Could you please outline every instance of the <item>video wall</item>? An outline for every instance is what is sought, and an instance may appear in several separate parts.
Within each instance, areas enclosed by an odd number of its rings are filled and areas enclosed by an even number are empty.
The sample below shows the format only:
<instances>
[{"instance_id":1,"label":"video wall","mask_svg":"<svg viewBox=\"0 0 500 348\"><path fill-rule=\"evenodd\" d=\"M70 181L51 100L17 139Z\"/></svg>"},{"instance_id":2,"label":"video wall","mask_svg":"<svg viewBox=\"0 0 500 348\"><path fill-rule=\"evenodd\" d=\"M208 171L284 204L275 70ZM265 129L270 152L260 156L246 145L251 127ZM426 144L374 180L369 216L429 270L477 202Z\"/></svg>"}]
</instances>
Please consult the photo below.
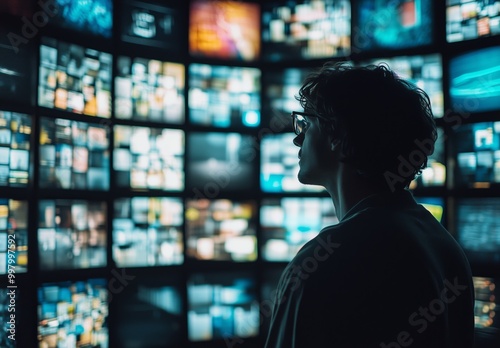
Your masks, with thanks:
<instances>
[{"instance_id":1,"label":"video wall","mask_svg":"<svg viewBox=\"0 0 500 348\"><path fill-rule=\"evenodd\" d=\"M40 2L25 0L0 3L0 274L1 283L19 284L17 325L26 332L19 345L46 347L214 347L239 343L242 347L261 347L266 334L278 276L297 251L325 227L340 222L325 188L299 183L298 147L293 144L290 112L303 110L295 96L307 75L329 60L344 61L354 65L387 64L400 76L428 92L439 135L427 168L409 185L416 199L453 234L468 256L475 275L477 329L500 333L495 285L500 277L500 90L498 86L500 59L500 6L498 1L450 0L443 4L428 0L272 0L193 0L184 2L152 0L88 0ZM9 319L9 300L0 290L0 321ZM10 347L9 332L1 327L0 345Z\"/></svg>"}]
</instances>

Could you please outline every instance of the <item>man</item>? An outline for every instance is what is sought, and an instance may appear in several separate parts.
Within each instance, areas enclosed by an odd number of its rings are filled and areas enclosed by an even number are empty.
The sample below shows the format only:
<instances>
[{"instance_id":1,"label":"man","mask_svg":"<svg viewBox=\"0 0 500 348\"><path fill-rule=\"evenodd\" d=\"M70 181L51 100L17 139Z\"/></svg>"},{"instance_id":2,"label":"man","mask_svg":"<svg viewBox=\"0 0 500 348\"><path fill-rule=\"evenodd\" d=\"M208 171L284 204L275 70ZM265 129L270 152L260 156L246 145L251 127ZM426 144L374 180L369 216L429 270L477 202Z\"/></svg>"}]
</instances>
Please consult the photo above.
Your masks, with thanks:
<instances>
[{"instance_id":1,"label":"man","mask_svg":"<svg viewBox=\"0 0 500 348\"><path fill-rule=\"evenodd\" d=\"M474 292L470 267L462 250L453 238L427 210L415 202L407 186L426 165L428 156L432 154L437 134L428 96L421 90L401 79L385 66L353 67L347 65L329 63L307 77L297 96L305 112L292 112L295 133L294 144L299 147L299 180L304 184L322 185L332 197L340 223L326 227L302 248L284 271L279 282L266 348L376 347L449 348L473 347L474 327Z\"/></svg>"}]
</instances>

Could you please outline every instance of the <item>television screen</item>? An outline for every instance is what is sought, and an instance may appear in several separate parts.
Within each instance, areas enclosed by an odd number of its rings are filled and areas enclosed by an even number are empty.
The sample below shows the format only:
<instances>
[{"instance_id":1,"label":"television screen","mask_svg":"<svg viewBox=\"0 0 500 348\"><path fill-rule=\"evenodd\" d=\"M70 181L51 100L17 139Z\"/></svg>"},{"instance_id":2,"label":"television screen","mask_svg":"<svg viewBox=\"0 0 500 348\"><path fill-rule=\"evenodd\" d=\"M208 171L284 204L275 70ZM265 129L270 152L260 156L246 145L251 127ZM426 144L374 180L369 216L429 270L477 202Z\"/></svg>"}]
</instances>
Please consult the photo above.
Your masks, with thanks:
<instances>
[{"instance_id":1,"label":"television screen","mask_svg":"<svg viewBox=\"0 0 500 348\"><path fill-rule=\"evenodd\" d=\"M180 191L184 189L184 131L175 129L165 129L131 126L115 125L114 130L114 141L113 168L115 172L115 185L122 188L164 190L169 191Z\"/></svg>"},{"instance_id":2,"label":"television screen","mask_svg":"<svg viewBox=\"0 0 500 348\"><path fill-rule=\"evenodd\" d=\"M282 134L266 135L262 137L260 146L261 148L261 164L260 175L261 189L265 192L298 192L302 191L315 192L320 192L324 191L324 187L313 185L305 185L299 182L297 176L300 168L298 154L299 148L292 143L296 135L290 132Z\"/></svg>"},{"instance_id":3,"label":"television screen","mask_svg":"<svg viewBox=\"0 0 500 348\"><path fill-rule=\"evenodd\" d=\"M257 185L255 175L255 164L257 153L256 145L252 142L252 137L248 135L244 135L236 133L201 133L191 132L188 137L188 167L186 172L188 187L192 187L192 191L197 197L206 198L213 198L223 191L232 192L254 190Z\"/></svg>"},{"instance_id":4,"label":"television screen","mask_svg":"<svg viewBox=\"0 0 500 348\"><path fill-rule=\"evenodd\" d=\"M500 70L500 46L495 46L476 50L456 56L450 59L449 68L449 89L451 106L460 112L471 113L491 111L500 109L500 90L497 86Z\"/></svg>"},{"instance_id":5,"label":"television screen","mask_svg":"<svg viewBox=\"0 0 500 348\"><path fill-rule=\"evenodd\" d=\"M473 277L475 293L475 328L488 329L495 328L500 331L500 320L498 316L500 313L500 305L497 303L500 295L499 288L497 289L498 279L486 277Z\"/></svg>"},{"instance_id":6,"label":"television screen","mask_svg":"<svg viewBox=\"0 0 500 348\"><path fill-rule=\"evenodd\" d=\"M189 90L188 99L189 119L191 123L208 126L221 127L232 127L236 126L257 127L260 123L260 85L261 71L256 68L217 66L202 64L190 64L189 69Z\"/></svg>"},{"instance_id":7,"label":"television screen","mask_svg":"<svg viewBox=\"0 0 500 348\"><path fill-rule=\"evenodd\" d=\"M111 54L45 37L42 36L40 50L39 88L38 104L44 107L60 109L79 114L109 118L111 114L111 92L112 58Z\"/></svg>"},{"instance_id":8,"label":"television screen","mask_svg":"<svg viewBox=\"0 0 500 348\"><path fill-rule=\"evenodd\" d=\"M32 118L28 115L19 113L0 110L0 186L5 186L26 187L30 181L31 167L32 161L30 149L30 141L32 130Z\"/></svg>"},{"instance_id":9,"label":"television screen","mask_svg":"<svg viewBox=\"0 0 500 348\"><path fill-rule=\"evenodd\" d=\"M429 211L439 222L443 222L444 206L444 199L441 197L420 197L416 196L418 197L414 197L416 201Z\"/></svg>"},{"instance_id":10,"label":"television screen","mask_svg":"<svg viewBox=\"0 0 500 348\"><path fill-rule=\"evenodd\" d=\"M257 298L256 282L253 277L245 272L231 273L227 272L215 273L194 274L189 277L187 285L188 297L188 340L193 341L204 341L237 337L242 338L255 336L259 335L259 305Z\"/></svg>"},{"instance_id":11,"label":"television screen","mask_svg":"<svg viewBox=\"0 0 500 348\"><path fill-rule=\"evenodd\" d=\"M140 58L131 58L120 56L117 60L117 75L115 79L115 117L122 119L127 119L176 123L184 122L184 91L185 73L183 64L165 62Z\"/></svg>"},{"instance_id":12,"label":"television screen","mask_svg":"<svg viewBox=\"0 0 500 348\"><path fill-rule=\"evenodd\" d=\"M285 2L264 2L262 12L262 40L263 58L271 61L294 60L347 56L351 51L351 1L347 0L293 0Z\"/></svg>"},{"instance_id":13,"label":"television screen","mask_svg":"<svg viewBox=\"0 0 500 348\"><path fill-rule=\"evenodd\" d=\"M262 106L263 110L263 116L265 115L267 126L273 131L292 130L290 115L292 111L302 111L302 107L299 102L295 98L305 78L313 70L308 68L286 68L288 69L278 70L274 69L267 72L262 77L263 81L262 86L265 99Z\"/></svg>"},{"instance_id":14,"label":"television screen","mask_svg":"<svg viewBox=\"0 0 500 348\"><path fill-rule=\"evenodd\" d=\"M221 0L194 0L190 2L189 19L189 52L192 56L222 59L230 59L242 61L253 61L260 57L260 7L258 3Z\"/></svg>"},{"instance_id":15,"label":"television screen","mask_svg":"<svg viewBox=\"0 0 500 348\"><path fill-rule=\"evenodd\" d=\"M458 240L464 249L468 257L469 261L473 264L500 264L500 221L498 217L500 216L500 198L469 198L458 200L455 218Z\"/></svg>"},{"instance_id":16,"label":"television screen","mask_svg":"<svg viewBox=\"0 0 500 348\"><path fill-rule=\"evenodd\" d=\"M53 0L47 2L54 4L55 9L54 14L48 13L51 18L49 22L65 29L71 29L86 34L91 34L107 38L111 38L113 25L113 0Z\"/></svg>"},{"instance_id":17,"label":"television screen","mask_svg":"<svg viewBox=\"0 0 500 348\"><path fill-rule=\"evenodd\" d=\"M97 278L73 282L69 281L54 283L44 283L38 287L38 333L39 347L108 347L108 292L106 279Z\"/></svg>"},{"instance_id":18,"label":"television screen","mask_svg":"<svg viewBox=\"0 0 500 348\"><path fill-rule=\"evenodd\" d=\"M108 190L110 185L109 144L109 127L102 124L75 121L59 118L55 119L42 117L40 121L39 174L39 184L41 188L51 188L97 190Z\"/></svg>"},{"instance_id":19,"label":"television screen","mask_svg":"<svg viewBox=\"0 0 500 348\"><path fill-rule=\"evenodd\" d=\"M9 16L13 22L10 26L4 18L0 27L0 100L11 103L14 102L24 105L32 105L34 101L35 70L36 64L34 61L35 54L34 41L25 39L22 32L23 22L18 18L14 19ZM0 1L2 5L5 1Z\"/></svg>"},{"instance_id":20,"label":"television screen","mask_svg":"<svg viewBox=\"0 0 500 348\"><path fill-rule=\"evenodd\" d=\"M360 0L357 4L357 29L353 37L353 46L362 51L391 49L392 50L412 48L432 44L434 35L433 30L433 2L430 0Z\"/></svg>"},{"instance_id":21,"label":"television screen","mask_svg":"<svg viewBox=\"0 0 500 348\"><path fill-rule=\"evenodd\" d=\"M140 347L157 348L182 347L185 323L184 318L185 309L183 288L178 277L172 277L171 271L166 278L164 271L159 274L151 275L144 275L142 271L136 274L130 275L131 271L127 269L127 277L135 277L112 297L113 301L110 309L114 315L114 329L111 333L116 347L125 348L136 348Z\"/></svg>"},{"instance_id":22,"label":"television screen","mask_svg":"<svg viewBox=\"0 0 500 348\"><path fill-rule=\"evenodd\" d=\"M121 40L128 43L144 45L160 48L168 51L169 53L178 51L182 43L184 27L183 17L184 15L181 10L173 5L163 3L159 1L149 0L124 0L122 4Z\"/></svg>"},{"instance_id":23,"label":"television screen","mask_svg":"<svg viewBox=\"0 0 500 348\"><path fill-rule=\"evenodd\" d=\"M183 260L183 240L182 236L183 214L183 204L181 199L161 197L156 198L150 197L135 197L131 198L122 198L115 200L114 207L113 232L113 257L118 267L149 266L181 264Z\"/></svg>"},{"instance_id":24,"label":"television screen","mask_svg":"<svg viewBox=\"0 0 500 348\"><path fill-rule=\"evenodd\" d=\"M482 187L488 187L492 184L496 184L500 183L500 122L485 122L474 124L464 124L455 130L455 144L456 174L455 183L457 186Z\"/></svg>"},{"instance_id":25,"label":"television screen","mask_svg":"<svg viewBox=\"0 0 500 348\"><path fill-rule=\"evenodd\" d=\"M210 200L206 199L189 199L186 204L186 249L188 257L203 260L234 261L243 262L256 260L257 256L256 223L257 210L256 203L251 201L237 202L225 199Z\"/></svg>"},{"instance_id":26,"label":"television screen","mask_svg":"<svg viewBox=\"0 0 500 348\"><path fill-rule=\"evenodd\" d=\"M77 200L39 200L38 238L39 260L40 269L46 271L52 270L106 267L107 223L107 207L105 202L100 202Z\"/></svg>"},{"instance_id":27,"label":"television screen","mask_svg":"<svg viewBox=\"0 0 500 348\"><path fill-rule=\"evenodd\" d=\"M28 259L28 202L4 198L0 198L0 274L10 274L23 273L27 271Z\"/></svg>"},{"instance_id":28,"label":"television screen","mask_svg":"<svg viewBox=\"0 0 500 348\"><path fill-rule=\"evenodd\" d=\"M496 35L500 34L500 3L496 1L468 0L447 0L446 5L446 35L448 42L455 42L473 39L481 37Z\"/></svg>"},{"instance_id":29,"label":"television screen","mask_svg":"<svg viewBox=\"0 0 500 348\"><path fill-rule=\"evenodd\" d=\"M446 167L445 144L446 136L442 128L438 127L437 129L438 133L438 137L436 141L433 154L428 157L427 167L423 169L421 174L416 177L410 184L410 189L417 189L423 187L427 187L444 186L446 179Z\"/></svg>"},{"instance_id":30,"label":"television screen","mask_svg":"<svg viewBox=\"0 0 500 348\"><path fill-rule=\"evenodd\" d=\"M444 112L442 77L442 62L440 54L405 56L382 59L378 59L369 61L364 64L376 64L385 63L402 78L409 81L426 92L430 98L432 110L434 117L439 118L443 116Z\"/></svg>"},{"instance_id":31,"label":"television screen","mask_svg":"<svg viewBox=\"0 0 500 348\"><path fill-rule=\"evenodd\" d=\"M303 245L316 236L325 227L339 223L331 198L325 198L313 197L307 198L285 197L286 198L264 199L260 209L260 223L262 230L262 239L261 248L262 258L267 261L289 261L293 258Z\"/></svg>"}]
</instances>

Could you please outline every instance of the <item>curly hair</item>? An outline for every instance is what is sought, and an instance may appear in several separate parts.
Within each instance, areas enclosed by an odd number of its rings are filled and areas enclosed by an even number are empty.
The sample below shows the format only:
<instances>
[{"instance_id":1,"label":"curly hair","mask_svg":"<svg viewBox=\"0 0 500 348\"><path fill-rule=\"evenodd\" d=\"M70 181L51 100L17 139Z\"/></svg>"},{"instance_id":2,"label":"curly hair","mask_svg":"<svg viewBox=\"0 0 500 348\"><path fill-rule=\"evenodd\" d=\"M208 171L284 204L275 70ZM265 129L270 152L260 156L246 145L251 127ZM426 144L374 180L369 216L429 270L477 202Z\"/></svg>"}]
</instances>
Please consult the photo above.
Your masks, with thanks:
<instances>
[{"instance_id":1,"label":"curly hair","mask_svg":"<svg viewBox=\"0 0 500 348\"><path fill-rule=\"evenodd\" d=\"M322 128L341 145L341 161L352 165L360 175L376 184L395 189L407 188L412 180L427 166L428 156L433 153L437 132L428 95L421 89L399 77L386 65L371 65L363 67L356 67L342 63L329 62L307 76L296 98L305 110L319 115Z\"/></svg>"}]
</instances>

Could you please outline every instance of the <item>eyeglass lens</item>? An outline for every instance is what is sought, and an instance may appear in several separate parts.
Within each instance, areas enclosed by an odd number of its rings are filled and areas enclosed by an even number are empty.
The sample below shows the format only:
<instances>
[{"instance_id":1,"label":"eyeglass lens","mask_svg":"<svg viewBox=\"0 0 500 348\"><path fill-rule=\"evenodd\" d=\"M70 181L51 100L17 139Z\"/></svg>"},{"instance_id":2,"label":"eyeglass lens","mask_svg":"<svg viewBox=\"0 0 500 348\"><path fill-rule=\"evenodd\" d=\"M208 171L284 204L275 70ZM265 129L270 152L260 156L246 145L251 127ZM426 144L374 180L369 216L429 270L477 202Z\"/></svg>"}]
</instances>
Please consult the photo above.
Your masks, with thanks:
<instances>
[{"instance_id":1,"label":"eyeglass lens","mask_svg":"<svg viewBox=\"0 0 500 348\"><path fill-rule=\"evenodd\" d=\"M295 115L294 120L294 129L296 134L298 135L302 133L305 128L306 124L306 122L305 118L301 115Z\"/></svg>"}]
</instances>

